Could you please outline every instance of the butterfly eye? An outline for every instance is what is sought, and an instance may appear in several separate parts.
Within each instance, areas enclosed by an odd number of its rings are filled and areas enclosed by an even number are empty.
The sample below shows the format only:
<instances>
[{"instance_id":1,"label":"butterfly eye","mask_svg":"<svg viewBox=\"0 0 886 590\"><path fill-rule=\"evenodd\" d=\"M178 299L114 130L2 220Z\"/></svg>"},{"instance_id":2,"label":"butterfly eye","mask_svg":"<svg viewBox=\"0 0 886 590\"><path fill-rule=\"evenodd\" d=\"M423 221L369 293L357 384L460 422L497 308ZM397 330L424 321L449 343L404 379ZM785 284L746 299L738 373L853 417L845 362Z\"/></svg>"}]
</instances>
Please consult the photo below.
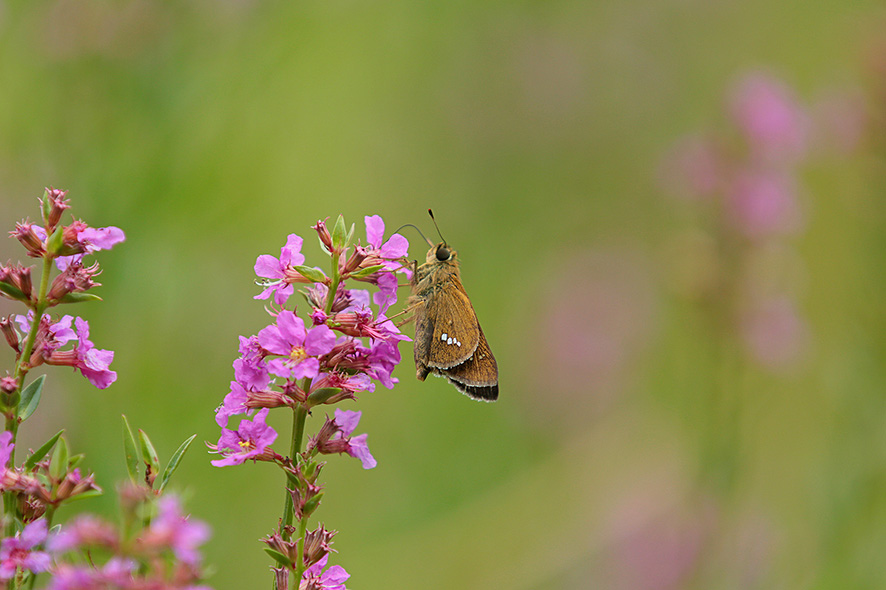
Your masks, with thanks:
<instances>
[{"instance_id":1,"label":"butterfly eye","mask_svg":"<svg viewBox=\"0 0 886 590\"><path fill-rule=\"evenodd\" d=\"M450 250L447 248L442 246L437 249L436 254L436 258L440 261L445 261L449 260L450 256Z\"/></svg>"}]
</instances>

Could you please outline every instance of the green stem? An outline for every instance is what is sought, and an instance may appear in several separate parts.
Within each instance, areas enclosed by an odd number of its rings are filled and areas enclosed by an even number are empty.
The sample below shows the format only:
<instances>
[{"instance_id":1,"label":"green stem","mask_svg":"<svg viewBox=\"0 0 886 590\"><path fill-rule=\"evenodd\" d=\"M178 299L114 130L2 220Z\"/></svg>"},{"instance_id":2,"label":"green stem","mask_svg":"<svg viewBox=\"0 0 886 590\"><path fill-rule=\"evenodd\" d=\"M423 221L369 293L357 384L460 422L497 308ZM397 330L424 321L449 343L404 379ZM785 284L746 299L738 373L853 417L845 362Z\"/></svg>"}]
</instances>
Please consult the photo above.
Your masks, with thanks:
<instances>
[{"instance_id":1,"label":"green stem","mask_svg":"<svg viewBox=\"0 0 886 590\"><path fill-rule=\"evenodd\" d=\"M44 259L37 301L33 306L34 316L30 330L21 353L16 363L14 376L18 384L17 390L10 395L10 399L16 400L10 407L5 420L5 430L12 433L11 443L15 443L19 425L18 410L25 377L30 369L29 364L31 355L34 347L42 316L47 306L46 298L53 259L47 255ZM3 495L4 512L6 519L5 536L12 537L15 533L15 523L19 520L17 512L17 504L13 491L6 491ZM13 446L9 459L9 464L14 466L15 456L15 447Z\"/></svg>"}]
</instances>

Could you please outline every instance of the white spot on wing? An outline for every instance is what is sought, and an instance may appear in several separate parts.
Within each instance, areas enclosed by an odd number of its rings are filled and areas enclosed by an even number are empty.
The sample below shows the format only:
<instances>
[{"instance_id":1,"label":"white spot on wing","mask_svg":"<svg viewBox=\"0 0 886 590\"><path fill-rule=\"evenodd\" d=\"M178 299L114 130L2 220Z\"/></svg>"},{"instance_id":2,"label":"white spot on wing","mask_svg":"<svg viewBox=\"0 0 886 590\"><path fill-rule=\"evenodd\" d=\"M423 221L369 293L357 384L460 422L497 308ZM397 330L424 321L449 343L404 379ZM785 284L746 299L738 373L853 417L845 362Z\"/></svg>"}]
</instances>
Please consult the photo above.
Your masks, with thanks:
<instances>
[{"instance_id":1,"label":"white spot on wing","mask_svg":"<svg viewBox=\"0 0 886 590\"><path fill-rule=\"evenodd\" d=\"M453 343L453 339L450 337L446 339L447 344L451 344Z\"/></svg>"},{"instance_id":2,"label":"white spot on wing","mask_svg":"<svg viewBox=\"0 0 886 590\"><path fill-rule=\"evenodd\" d=\"M441 340L444 341L448 340L447 339L447 334L445 333L444 332L441 336Z\"/></svg>"}]
</instances>

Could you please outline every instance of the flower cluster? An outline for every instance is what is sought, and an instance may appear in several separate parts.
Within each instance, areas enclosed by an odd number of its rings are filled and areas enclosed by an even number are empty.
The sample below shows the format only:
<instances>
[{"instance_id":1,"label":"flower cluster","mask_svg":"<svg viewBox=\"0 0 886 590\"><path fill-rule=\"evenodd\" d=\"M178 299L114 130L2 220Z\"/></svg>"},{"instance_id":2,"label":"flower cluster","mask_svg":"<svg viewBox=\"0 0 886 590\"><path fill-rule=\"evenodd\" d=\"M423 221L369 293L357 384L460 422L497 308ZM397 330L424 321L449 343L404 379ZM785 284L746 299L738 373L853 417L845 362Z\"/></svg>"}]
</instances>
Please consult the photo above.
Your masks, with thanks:
<instances>
[{"instance_id":1,"label":"flower cluster","mask_svg":"<svg viewBox=\"0 0 886 590\"><path fill-rule=\"evenodd\" d=\"M84 256L109 249L125 239L124 233L117 227L93 228L81 220L73 219L69 225L60 225L63 213L70 207L65 191L47 188L41 201L43 224L39 225L26 221L19 222L10 234L23 245L29 257L44 259L42 275L35 284L31 267L11 263L0 266L0 294L25 304L29 310L27 314L0 319L0 330L20 361L23 373L41 364L71 366L78 370L96 387L105 388L116 380L116 373L108 368L114 357L113 351L97 349L89 339L89 326L85 319L66 315L55 321L44 311L57 305L99 299L88 291L99 284L94 279L101 272L97 263L85 264ZM20 388L21 384L19 379L4 384L3 389ZM52 262L59 272L49 281ZM71 349L59 350L69 342L74 342Z\"/></svg>"},{"instance_id":2,"label":"flower cluster","mask_svg":"<svg viewBox=\"0 0 886 590\"><path fill-rule=\"evenodd\" d=\"M731 307L725 314L737 318L744 345L751 358L765 367L780 368L797 358L802 349L805 325L789 292L793 287L788 283L796 274L797 263L786 240L802 228L804 219L800 198L800 167L817 135L811 110L802 106L787 85L773 76L758 72L739 79L729 97L727 111L731 127L726 133L703 132L680 140L665 162L663 170L669 190L691 200L697 209L711 218L707 232L682 241L676 256L687 269L679 269L674 275L691 276L689 284L678 286L690 295ZM700 254L706 243L711 254Z\"/></svg>"},{"instance_id":3,"label":"flower cluster","mask_svg":"<svg viewBox=\"0 0 886 590\"><path fill-rule=\"evenodd\" d=\"M191 590L207 590L205 586L197 585L201 577L201 556L198 549L209 537L209 528L203 523L189 518L183 514L178 499L173 496L164 496L156 504L157 515L136 535L123 536L109 523L90 515L80 516L47 540L46 549L59 561L52 569L52 578L47 590L74 590L84 588L104 588L135 589L157 588ZM67 554L78 554L89 557L79 564L73 559L62 560ZM101 567L94 561L97 554L105 554L110 556Z\"/></svg>"},{"instance_id":4,"label":"flower cluster","mask_svg":"<svg viewBox=\"0 0 886 590\"><path fill-rule=\"evenodd\" d=\"M74 497L89 492L94 493L102 491L94 482L94 475L84 476L71 460L53 457L53 461L34 455L22 466L11 465L11 459L15 445L12 441L12 432L6 431L0 434L0 491L11 493L16 502L24 521L32 521L44 515L48 509L54 509L62 503Z\"/></svg>"},{"instance_id":5,"label":"flower cluster","mask_svg":"<svg viewBox=\"0 0 886 590\"><path fill-rule=\"evenodd\" d=\"M353 435L362 412L336 409L302 450L305 418L312 408L356 399L357 393L374 391L377 383L391 389L397 381L392 372L400 361L399 342L408 339L386 313L397 300L398 273L410 278L411 270L405 260L409 242L397 233L384 240L384 221L378 216L366 216L366 244L354 241L354 226L348 230L341 216L330 230L322 219L313 226L324 252L331 257L331 272L327 275L321 268L306 266L301 236L290 234L278 257L264 254L256 259L255 270L263 290L254 298L269 301L267 309L273 321L253 336L240 338L239 357L233 362L234 378L222 404L216 410L216 422L223 428L218 443L207 445L222 457L211 462L217 466L239 465L249 460L275 463L286 473L287 505L279 529L265 540L278 566L275 570L277 588L287 588L290 573L299 581L299 588L341 590L348 575L339 565L326 569L332 532L322 527L309 532L305 525L324 495L317 479L324 464L317 459L320 455L345 454L359 459L366 470L377 465L367 445L367 434ZM294 426L287 457L271 448L279 435L266 421L270 409L287 408L294 412ZM301 311L293 304L297 284L306 304ZM228 428L230 418L244 415L236 429ZM351 288L349 281L356 281L374 289ZM292 526L294 517L301 526Z\"/></svg>"}]
</instances>

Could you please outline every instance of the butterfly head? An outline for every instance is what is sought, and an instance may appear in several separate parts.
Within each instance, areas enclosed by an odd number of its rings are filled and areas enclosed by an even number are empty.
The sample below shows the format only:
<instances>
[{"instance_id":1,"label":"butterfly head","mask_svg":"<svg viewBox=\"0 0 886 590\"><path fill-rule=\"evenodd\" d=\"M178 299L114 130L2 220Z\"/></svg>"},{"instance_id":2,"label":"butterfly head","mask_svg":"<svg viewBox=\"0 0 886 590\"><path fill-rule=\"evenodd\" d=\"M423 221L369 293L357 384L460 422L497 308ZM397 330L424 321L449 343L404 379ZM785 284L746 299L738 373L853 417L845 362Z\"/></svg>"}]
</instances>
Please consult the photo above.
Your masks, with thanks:
<instances>
[{"instance_id":1,"label":"butterfly head","mask_svg":"<svg viewBox=\"0 0 886 590\"><path fill-rule=\"evenodd\" d=\"M426 263L454 263L457 256L457 252L449 247L445 242L441 242L431 247L427 254L426 259Z\"/></svg>"}]
</instances>

